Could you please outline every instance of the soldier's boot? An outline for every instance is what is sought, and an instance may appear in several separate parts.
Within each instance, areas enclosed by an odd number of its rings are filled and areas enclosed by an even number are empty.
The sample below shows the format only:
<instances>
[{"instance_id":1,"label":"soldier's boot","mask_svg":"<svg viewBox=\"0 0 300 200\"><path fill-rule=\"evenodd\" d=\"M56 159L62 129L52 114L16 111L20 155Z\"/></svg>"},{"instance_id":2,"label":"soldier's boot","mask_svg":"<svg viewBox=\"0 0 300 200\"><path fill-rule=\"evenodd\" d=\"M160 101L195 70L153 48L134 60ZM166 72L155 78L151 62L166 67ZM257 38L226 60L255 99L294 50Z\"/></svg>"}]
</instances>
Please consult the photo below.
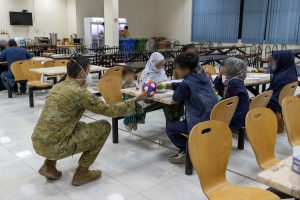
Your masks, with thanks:
<instances>
[{"instance_id":1,"label":"soldier's boot","mask_svg":"<svg viewBox=\"0 0 300 200\"><path fill-rule=\"evenodd\" d=\"M89 170L88 168L79 166L78 167L75 172L72 180L72 184L76 186L80 186L85 184L91 182L98 180L101 176L102 174L101 170Z\"/></svg>"},{"instance_id":2,"label":"soldier's boot","mask_svg":"<svg viewBox=\"0 0 300 200\"><path fill-rule=\"evenodd\" d=\"M56 165L56 161L53 161L46 159L44 163L40 169L39 170L39 174L46 177L48 179L54 180L58 180L62 175L62 172L57 170Z\"/></svg>"}]
</instances>

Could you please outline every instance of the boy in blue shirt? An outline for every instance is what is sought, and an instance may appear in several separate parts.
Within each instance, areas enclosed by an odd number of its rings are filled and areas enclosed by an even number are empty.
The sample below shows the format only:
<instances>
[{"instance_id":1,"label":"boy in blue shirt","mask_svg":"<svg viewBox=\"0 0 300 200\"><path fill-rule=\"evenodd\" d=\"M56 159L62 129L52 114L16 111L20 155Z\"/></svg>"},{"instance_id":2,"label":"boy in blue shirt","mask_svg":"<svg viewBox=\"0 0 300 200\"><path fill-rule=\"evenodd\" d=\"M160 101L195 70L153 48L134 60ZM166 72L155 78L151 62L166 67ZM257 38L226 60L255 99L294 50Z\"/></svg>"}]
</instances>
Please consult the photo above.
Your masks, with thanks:
<instances>
[{"instance_id":1,"label":"boy in blue shirt","mask_svg":"<svg viewBox=\"0 0 300 200\"><path fill-rule=\"evenodd\" d=\"M175 68L179 79L184 79L182 83L177 83L167 84L166 88L169 89L174 90L173 100L179 102L184 102L186 112L185 116L185 120L181 121L171 122L167 123L166 130L167 135L175 146L179 148L179 152L174 156L170 157L169 162L176 164L180 164L184 163L186 151L186 146L187 138L181 134L188 134L195 125L201 122L209 120L211 111L217 102L217 98L211 83L205 74L202 70L198 68L198 57L196 54L187 52L180 55L176 57L175 61Z\"/></svg>"},{"instance_id":2,"label":"boy in blue shirt","mask_svg":"<svg viewBox=\"0 0 300 200\"><path fill-rule=\"evenodd\" d=\"M14 39L10 39L8 43L9 48L4 49L0 54L0 62L2 62L7 61L8 69L7 71L1 73L1 80L6 89L10 88L9 87L13 88L15 87L15 83L13 74L11 71L10 67L13 62L23 60L31 59L31 56L28 51L23 48L17 47L17 44L15 40ZM21 83L20 90L21 93L26 93L26 83Z\"/></svg>"}]
</instances>

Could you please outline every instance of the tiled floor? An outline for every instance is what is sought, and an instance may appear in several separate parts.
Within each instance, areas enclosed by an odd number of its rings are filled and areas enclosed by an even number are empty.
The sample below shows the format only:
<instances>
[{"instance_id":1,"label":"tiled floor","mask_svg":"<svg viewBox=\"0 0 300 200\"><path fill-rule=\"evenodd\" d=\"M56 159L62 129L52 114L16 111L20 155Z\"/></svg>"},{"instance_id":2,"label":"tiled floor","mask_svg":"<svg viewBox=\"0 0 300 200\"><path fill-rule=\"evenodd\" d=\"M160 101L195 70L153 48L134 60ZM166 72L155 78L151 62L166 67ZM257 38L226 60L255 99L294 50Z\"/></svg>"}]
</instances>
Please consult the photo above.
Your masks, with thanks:
<instances>
[{"instance_id":1,"label":"tiled floor","mask_svg":"<svg viewBox=\"0 0 300 200\"><path fill-rule=\"evenodd\" d=\"M1 113L0 130L0 199L7 200L36 200L81 200L85 199L94 200L181 200L192 200L207 199L201 190L197 175L188 176L184 175L184 166L170 164L167 158L176 152L173 146L169 141L164 132L164 117L160 110L147 115L146 124L139 127L138 131L131 133L126 132L120 120L120 144L112 144L110 136L100 155L92 167L101 169L105 173L99 181L80 187L74 187L70 183L74 171L77 166L78 155L59 161L58 168L64 172L61 179L57 181L48 181L36 173L44 159L35 153L31 144L31 134L45 101L46 93L35 92L35 108L29 108L27 95L21 96L15 96L11 99L7 99L7 92L3 90L0 94L0 109ZM233 183L241 185L249 185L263 188L267 187L256 182L255 177L260 170L257 166L253 152L249 144L247 142L244 151L240 151L235 148L237 141L235 136L227 173L228 179ZM291 149L287 141L286 135L279 135L277 141L276 152L281 159L291 155ZM98 119L108 119L102 116L86 112L82 120L86 122L91 122Z\"/></svg>"}]
</instances>

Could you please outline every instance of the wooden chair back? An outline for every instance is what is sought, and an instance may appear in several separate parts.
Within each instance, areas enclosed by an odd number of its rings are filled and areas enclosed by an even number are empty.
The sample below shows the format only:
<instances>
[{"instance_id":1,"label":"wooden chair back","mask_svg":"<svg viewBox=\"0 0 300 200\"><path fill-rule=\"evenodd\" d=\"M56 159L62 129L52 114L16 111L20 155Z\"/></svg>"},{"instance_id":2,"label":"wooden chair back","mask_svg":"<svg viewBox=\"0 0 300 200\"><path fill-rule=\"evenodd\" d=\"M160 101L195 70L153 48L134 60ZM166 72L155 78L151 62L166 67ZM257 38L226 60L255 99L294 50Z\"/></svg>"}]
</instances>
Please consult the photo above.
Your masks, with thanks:
<instances>
[{"instance_id":1,"label":"wooden chair back","mask_svg":"<svg viewBox=\"0 0 300 200\"><path fill-rule=\"evenodd\" d=\"M273 111L267 108L256 108L249 111L246 117L246 127L248 139L251 145L256 157L257 162L260 168L265 170L271 167L278 162L278 160L275 155L275 147L277 132L277 120L276 116Z\"/></svg>"},{"instance_id":2,"label":"wooden chair back","mask_svg":"<svg viewBox=\"0 0 300 200\"><path fill-rule=\"evenodd\" d=\"M22 71L27 80L27 81L31 82L29 81L40 81L41 79L41 74L37 73L31 71L31 69L38 68L42 68L43 66L41 62L37 61L31 61L33 60L29 61L30 60L26 61L25 61L22 66Z\"/></svg>"},{"instance_id":3,"label":"wooden chair back","mask_svg":"<svg viewBox=\"0 0 300 200\"><path fill-rule=\"evenodd\" d=\"M65 59L61 60L51 60L47 61L42 65L45 67L53 67L62 66L66 66L69 60L64 60Z\"/></svg>"},{"instance_id":4,"label":"wooden chair back","mask_svg":"<svg viewBox=\"0 0 300 200\"><path fill-rule=\"evenodd\" d=\"M288 84L282 88L282 89L279 95L279 102L281 106L282 104L282 102L284 98L290 96L294 96L296 90L298 85L298 81L294 82L293 82L289 84Z\"/></svg>"},{"instance_id":5,"label":"wooden chair back","mask_svg":"<svg viewBox=\"0 0 300 200\"><path fill-rule=\"evenodd\" d=\"M122 79L122 75L123 67L121 66L116 66L114 67L113 67L109 69L105 72L104 76L114 76L118 77Z\"/></svg>"},{"instance_id":6,"label":"wooden chair back","mask_svg":"<svg viewBox=\"0 0 300 200\"><path fill-rule=\"evenodd\" d=\"M120 77L114 76L104 76L100 79L98 87L99 91L105 100L107 104L113 105L114 104L119 103L122 99L121 88L122 90L122 80Z\"/></svg>"},{"instance_id":7,"label":"wooden chair back","mask_svg":"<svg viewBox=\"0 0 300 200\"><path fill-rule=\"evenodd\" d=\"M23 75L22 67L25 62L27 61L25 60L21 61L17 61L12 63L10 67L13 74L15 78L15 81L20 81L27 80L24 74Z\"/></svg>"},{"instance_id":8,"label":"wooden chair back","mask_svg":"<svg viewBox=\"0 0 300 200\"><path fill-rule=\"evenodd\" d=\"M282 107L283 117L286 129L287 130L288 140L291 146L299 146L300 144L300 125L299 121L300 117L300 98L295 96L290 96L283 99Z\"/></svg>"},{"instance_id":9,"label":"wooden chair back","mask_svg":"<svg viewBox=\"0 0 300 200\"><path fill-rule=\"evenodd\" d=\"M231 149L232 143L232 135L231 131L228 126L223 122L212 120L197 124L192 130L189 136L189 151L192 163L194 167L197 172L202 188L205 194L210 197L213 192L219 188L227 184L226 175L226 170Z\"/></svg>"},{"instance_id":10,"label":"wooden chair back","mask_svg":"<svg viewBox=\"0 0 300 200\"><path fill-rule=\"evenodd\" d=\"M212 75L216 75L217 74L216 70L214 66L210 65L207 64L207 65L202 66L203 70L207 73L211 74Z\"/></svg>"},{"instance_id":11,"label":"wooden chair back","mask_svg":"<svg viewBox=\"0 0 300 200\"><path fill-rule=\"evenodd\" d=\"M221 101L215 105L211 112L210 119L211 120L216 120L221 121L228 125L229 125L236 110L238 104L239 98L236 96Z\"/></svg>"},{"instance_id":12,"label":"wooden chair back","mask_svg":"<svg viewBox=\"0 0 300 200\"><path fill-rule=\"evenodd\" d=\"M265 92L264 92L256 96L251 102L249 110L260 107L267 107L268 104L272 96L273 92L274 91L270 90Z\"/></svg>"}]
</instances>

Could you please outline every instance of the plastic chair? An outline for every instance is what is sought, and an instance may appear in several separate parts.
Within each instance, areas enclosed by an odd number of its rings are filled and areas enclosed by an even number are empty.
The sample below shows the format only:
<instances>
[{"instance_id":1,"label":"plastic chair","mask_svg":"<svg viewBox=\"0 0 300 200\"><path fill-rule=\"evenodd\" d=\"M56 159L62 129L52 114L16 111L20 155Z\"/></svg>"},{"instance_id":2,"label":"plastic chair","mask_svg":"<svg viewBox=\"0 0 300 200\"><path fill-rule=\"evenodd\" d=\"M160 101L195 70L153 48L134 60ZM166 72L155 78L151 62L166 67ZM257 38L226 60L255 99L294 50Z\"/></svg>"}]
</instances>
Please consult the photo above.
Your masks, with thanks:
<instances>
[{"instance_id":1,"label":"plastic chair","mask_svg":"<svg viewBox=\"0 0 300 200\"><path fill-rule=\"evenodd\" d=\"M27 81L27 85L29 92L29 103L30 107L34 107L34 104L33 91L40 90L50 89L52 86L52 84L48 83L41 82L41 74L36 73L31 71L31 69L40 68L44 67L43 66L40 61L26 61L23 63L22 70L22 71L28 82Z\"/></svg>"},{"instance_id":2,"label":"plastic chair","mask_svg":"<svg viewBox=\"0 0 300 200\"><path fill-rule=\"evenodd\" d=\"M46 61L43 65L43 67L53 67L62 66L66 66L69 61L70 60L66 60L62 59L64 60L52 60Z\"/></svg>"},{"instance_id":3,"label":"plastic chair","mask_svg":"<svg viewBox=\"0 0 300 200\"><path fill-rule=\"evenodd\" d=\"M193 165L196 169L201 186L203 191L209 200L252 200L256 199L263 200L278 200L281 198L270 192L254 187L243 187L234 185L228 182L226 178L226 171L232 144L232 135L228 126L223 122L213 120L200 123L193 128L190 134L189 141L189 150Z\"/></svg>"},{"instance_id":4,"label":"plastic chair","mask_svg":"<svg viewBox=\"0 0 300 200\"><path fill-rule=\"evenodd\" d=\"M109 76L103 75L105 76L100 79L98 87L99 91L105 100L107 104L113 105L114 104L119 103L122 99L121 88L122 90L122 80L120 77L114 76Z\"/></svg>"},{"instance_id":5,"label":"plastic chair","mask_svg":"<svg viewBox=\"0 0 300 200\"><path fill-rule=\"evenodd\" d=\"M272 51L277 51L278 49L278 45L276 44L274 44L272 48Z\"/></svg>"},{"instance_id":6,"label":"plastic chair","mask_svg":"<svg viewBox=\"0 0 300 200\"><path fill-rule=\"evenodd\" d=\"M251 102L249 110L251 110L255 108L262 107L267 107L268 104L272 96L273 92L272 90L268 91L267 91L260 94L254 98Z\"/></svg>"},{"instance_id":7,"label":"plastic chair","mask_svg":"<svg viewBox=\"0 0 300 200\"><path fill-rule=\"evenodd\" d=\"M288 138L288 140L291 146L299 146L300 144L300 125L299 121L300 117L300 98L295 96L291 96L284 98L282 105L283 117L283 118L287 132Z\"/></svg>"},{"instance_id":8,"label":"plastic chair","mask_svg":"<svg viewBox=\"0 0 300 200\"><path fill-rule=\"evenodd\" d=\"M15 79L13 80L17 83L26 82L27 80L23 73L22 68L23 63L27 61L25 60L21 61L17 61L12 63L10 67ZM8 98L12 98L12 94L13 88L9 87L8 90Z\"/></svg>"},{"instance_id":9,"label":"plastic chair","mask_svg":"<svg viewBox=\"0 0 300 200\"><path fill-rule=\"evenodd\" d=\"M264 170L271 167L279 162L275 155L275 147L277 132L277 120L276 116L273 111L267 108L255 108L248 112L246 119L246 126L248 139L252 147L256 157L257 162L260 168Z\"/></svg>"},{"instance_id":10,"label":"plastic chair","mask_svg":"<svg viewBox=\"0 0 300 200\"><path fill-rule=\"evenodd\" d=\"M287 50L287 48L286 44L282 44L281 46L281 50Z\"/></svg>"},{"instance_id":11,"label":"plastic chair","mask_svg":"<svg viewBox=\"0 0 300 200\"><path fill-rule=\"evenodd\" d=\"M216 75L217 74L216 70L214 66L210 65L207 64L207 65L202 66L203 70L207 73L211 74L212 75Z\"/></svg>"},{"instance_id":12,"label":"plastic chair","mask_svg":"<svg viewBox=\"0 0 300 200\"><path fill-rule=\"evenodd\" d=\"M294 95L298 85L298 81L294 82L293 82L289 84L288 84L282 88L282 89L279 95L279 101L280 105L281 105L284 98L289 96L293 96Z\"/></svg>"}]
</instances>

